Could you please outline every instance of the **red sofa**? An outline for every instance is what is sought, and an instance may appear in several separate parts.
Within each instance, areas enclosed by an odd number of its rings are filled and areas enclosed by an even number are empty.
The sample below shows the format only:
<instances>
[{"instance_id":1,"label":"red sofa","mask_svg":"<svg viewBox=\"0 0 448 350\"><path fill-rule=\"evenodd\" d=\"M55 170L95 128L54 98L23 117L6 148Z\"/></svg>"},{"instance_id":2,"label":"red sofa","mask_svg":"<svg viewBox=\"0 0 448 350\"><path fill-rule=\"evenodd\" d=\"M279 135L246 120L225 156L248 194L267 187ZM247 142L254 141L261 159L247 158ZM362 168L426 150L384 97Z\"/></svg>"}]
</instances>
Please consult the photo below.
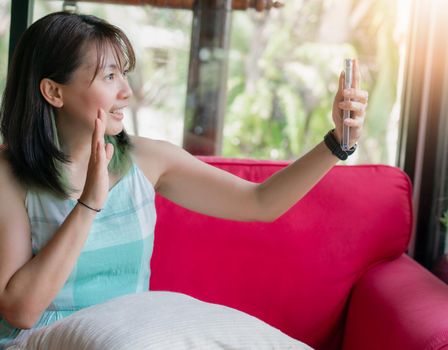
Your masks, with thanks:
<instances>
[{"instance_id":1,"label":"red sofa","mask_svg":"<svg viewBox=\"0 0 448 350\"><path fill-rule=\"evenodd\" d=\"M397 168L381 165L363 165L359 166L335 166L300 202L273 223L237 222L204 216L184 209L160 197L156 199L158 218L156 228L154 253L151 263L151 289L181 292L205 301L222 304L247 312L278 328L289 335L322 350L386 350L390 349L423 350L448 349L448 286L433 276L405 254L410 237L412 222L411 185L406 175ZM258 183L288 163L282 162L229 159L214 157L202 157L203 161Z\"/></svg>"}]
</instances>

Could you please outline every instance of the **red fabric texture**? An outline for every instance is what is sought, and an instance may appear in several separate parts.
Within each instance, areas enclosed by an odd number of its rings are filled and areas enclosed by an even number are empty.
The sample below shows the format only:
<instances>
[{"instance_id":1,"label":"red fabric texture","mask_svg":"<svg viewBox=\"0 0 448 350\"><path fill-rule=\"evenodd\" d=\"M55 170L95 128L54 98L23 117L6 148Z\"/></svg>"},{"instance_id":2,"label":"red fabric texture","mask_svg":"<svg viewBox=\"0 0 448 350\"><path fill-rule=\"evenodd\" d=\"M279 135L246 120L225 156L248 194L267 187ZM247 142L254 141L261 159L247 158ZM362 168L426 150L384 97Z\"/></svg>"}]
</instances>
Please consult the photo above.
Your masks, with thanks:
<instances>
[{"instance_id":1,"label":"red fabric texture","mask_svg":"<svg viewBox=\"0 0 448 350\"><path fill-rule=\"evenodd\" d=\"M437 350L448 349L448 286L427 271L406 255L391 262L380 264L366 273L356 285L351 299L345 333L344 350L375 350L379 349L384 350L404 349L409 350Z\"/></svg>"},{"instance_id":2,"label":"red fabric texture","mask_svg":"<svg viewBox=\"0 0 448 350\"><path fill-rule=\"evenodd\" d=\"M374 265L400 257L406 249L410 236L412 222L411 185L406 175L397 168L381 165L336 166L299 202L273 223L245 223L209 217L186 210L161 197L156 200L158 219L156 226L154 254L151 263L151 289L181 292L205 301L227 305L251 314L318 349L341 350L351 290L356 282ZM249 180L259 182L285 166L288 162L240 160L215 157L201 157L204 161Z\"/></svg>"}]
</instances>

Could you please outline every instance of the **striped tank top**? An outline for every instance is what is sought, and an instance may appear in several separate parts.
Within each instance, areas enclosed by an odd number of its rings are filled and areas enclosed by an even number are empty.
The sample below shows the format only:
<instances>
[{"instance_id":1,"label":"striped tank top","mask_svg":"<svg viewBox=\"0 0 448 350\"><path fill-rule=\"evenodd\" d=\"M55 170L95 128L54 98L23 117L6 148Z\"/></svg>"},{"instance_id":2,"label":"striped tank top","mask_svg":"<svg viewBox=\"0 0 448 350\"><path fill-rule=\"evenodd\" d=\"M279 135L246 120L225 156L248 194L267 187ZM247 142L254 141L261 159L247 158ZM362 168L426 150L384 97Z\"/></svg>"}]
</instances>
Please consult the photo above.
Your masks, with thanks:
<instances>
[{"instance_id":1,"label":"striped tank top","mask_svg":"<svg viewBox=\"0 0 448 350\"><path fill-rule=\"evenodd\" d=\"M137 166L134 164L128 172L109 192L107 200L102 211L97 214L78 260L66 282L54 300L43 313L33 329L46 326L83 308L101 303L118 296L146 291L149 287L150 269L150 259L153 251L154 229L156 218L154 188ZM30 223L33 255L38 254L51 238L77 203L74 199L61 200L47 193L29 191L26 198L26 206ZM0 350L12 344L14 340L25 337L33 331L16 329L0 317Z\"/></svg>"}]
</instances>

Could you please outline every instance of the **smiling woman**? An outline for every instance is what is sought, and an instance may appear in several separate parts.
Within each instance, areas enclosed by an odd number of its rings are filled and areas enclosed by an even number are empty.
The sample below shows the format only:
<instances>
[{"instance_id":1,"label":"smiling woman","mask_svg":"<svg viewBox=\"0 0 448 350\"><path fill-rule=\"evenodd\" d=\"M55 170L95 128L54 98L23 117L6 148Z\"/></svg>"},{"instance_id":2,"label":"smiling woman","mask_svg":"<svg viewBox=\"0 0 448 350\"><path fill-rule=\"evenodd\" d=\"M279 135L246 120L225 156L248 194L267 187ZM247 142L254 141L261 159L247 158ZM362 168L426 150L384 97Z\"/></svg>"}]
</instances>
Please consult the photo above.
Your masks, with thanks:
<instances>
[{"instance_id":1,"label":"smiling woman","mask_svg":"<svg viewBox=\"0 0 448 350\"><path fill-rule=\"evenodd\" d=\"M123 117L122 109L127 105L127 100L133 94L125 77L126 72L118 67L114 62L114 57L111 49L106 49L103 55L104 64L97 68L98 57L98 48L90 47L87 51L84 60L72 75L67 84L60 84L49 78L42 79L40 83L41 94L49 104L56 109L56 124L59 136L67 141L72 133L72 127L84 127L89 135L100 108L107 113L106 135L116 135L123 131L122 121Z\"/></svg>"},{"instance_id":2,"label":"smiling woman","mask_svg":"<svg viewBox=\"0 0 448 350\"><path fill-rule=\"evenodd\" d=\"M26 32L15 53L10 70L11 83L5 90L3 99L1 127L5 143L9 145L9 155L13 169L21 181L30 186L50 191L65 197L69 192L63 182L64 175L60 164L70 161L63 148L72 142L90 144L91 132L98 114L99 107L108 113L106 132L116 149L115 158L112 164L112 171L117 170L122 175L129 167L130 163L127 151L131 145L121 122L123 116L120 111L132 93L125 78L125 72L135 66L135 57L133 49L128 39L120 29L92 16L72 16L62 12L57 19L54 15L46 16ZM65 140L65 145L58 142L61 137ZM84 133L74 133L74 130L84 130ZM35 89L37 82L41 89ZM46 77L39 82L35 80ZM104 89L105 85L112 88ZM27 145L22 147L24 141Z\"/></svg>"},{"instance_id":3,"label":"smiling woman","mask_svg":"<svg viewBox=\"0 0 448 350\"><path fill-rule=\"evenodd\" d=\"M149 263L152 255L156 213L155 198L156 193L188 209L210 216L241 221L272 221L279 217L304 196L343 157L322 141L306 155L260 183L248 181L205 163L178 147L163 141L127 136L123 124L123 112L132 94L125 74L135 66L134 51L125 34L118 28L97 17L60 12L56 12L39 19L26 30L14 52L0 111L1 132L6 145L0 152L0 276L0 349L23 340L37 328L47 327L54 322L89 306L101 304L115 297L143 292L148 289L150 278ZM356 59L353 65L354 84L351 89L344 89L342 73L340 76L332 110L334 128L324 136L339 144L344 124L352 127L349 142L350 148L358 142L364 122L368 93L359 89L359 69ZM350 111L354 117L348 121L342 121L343 111ZM350 103L343 103L345 97L351 97Z\"/></svg>"}]
</instances>

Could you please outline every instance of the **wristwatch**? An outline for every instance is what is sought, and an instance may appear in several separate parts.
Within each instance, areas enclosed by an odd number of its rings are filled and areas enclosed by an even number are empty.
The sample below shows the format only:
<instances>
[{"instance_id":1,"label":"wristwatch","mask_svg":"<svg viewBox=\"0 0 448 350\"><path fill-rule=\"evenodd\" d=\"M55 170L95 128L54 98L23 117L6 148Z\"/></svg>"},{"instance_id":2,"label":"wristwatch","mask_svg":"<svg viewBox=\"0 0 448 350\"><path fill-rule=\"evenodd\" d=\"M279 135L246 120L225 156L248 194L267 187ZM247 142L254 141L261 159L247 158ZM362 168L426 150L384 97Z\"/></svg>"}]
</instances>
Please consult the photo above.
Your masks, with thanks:
<instances>
[{"instance_id":1,"label":"wristwatch","mask_svg":"<svg viewBox=\"0 0 448 350\"><path fill-rule=\"evenodd\" d=\"M325 144L334 155L341 160L346 160L350 155L354 153L357 147L357 143L348 150L349 151L344 151L341 147L334 134L334 129L332 129L326 134L324 138L324 142Z\"/></svg>"}]
</instances>

